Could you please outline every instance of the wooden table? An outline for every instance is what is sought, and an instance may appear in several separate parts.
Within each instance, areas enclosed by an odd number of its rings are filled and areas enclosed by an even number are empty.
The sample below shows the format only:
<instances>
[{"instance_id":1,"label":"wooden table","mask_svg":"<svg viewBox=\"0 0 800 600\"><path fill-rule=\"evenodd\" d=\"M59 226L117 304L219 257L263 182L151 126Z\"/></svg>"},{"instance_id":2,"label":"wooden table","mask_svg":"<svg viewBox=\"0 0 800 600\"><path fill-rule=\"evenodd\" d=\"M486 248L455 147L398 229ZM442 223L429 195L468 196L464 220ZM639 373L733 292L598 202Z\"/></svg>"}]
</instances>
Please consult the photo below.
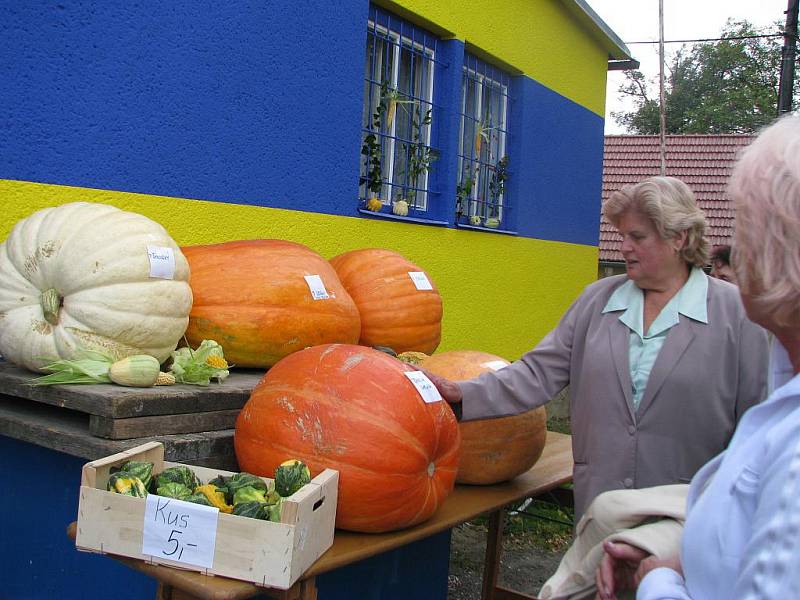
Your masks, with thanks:
<instances>
[{"instance_id":1,"label":"wooden table","mask_svg":"<svg viewBox=\"0 0 800 600\"><path fill-rule=\"evenodd\" d=\"M317 596L315 581L316 576L444 531L483 514L490 514L490 519L483 580L482 598L486 600L512 600L532 598L497 585L505 507L514 502L544 493L571 480L573 462L570 436L549 432L543 455L532 469L510 482L489 486L458 485L439 510L427 522L405 530L383 534L361 534L337 530L332 547L315 563L293 587L286 591L259 587L252 584L220 577L211 577L198 573L149 564L137 559L111 557L159 581L157 600L242 600L262 594L280 600L315 600ZM75 522L68 527L70 537L75 537Z\"/></svg>"},{"instance_id":2,"label":"wooden table","mask_svg":"<svg viewBox=\"0 0 800 600\"><path fill-rule=\"evenodd\" d=\"M206 386L178 385L149 388L130 388L112 385L65 385L38 387L30 385L35 374L0 359L0 435L89 460L117 453L149 441L163 442L167 460L234 471L238 470L233 445L233 429L236 417L265 371L259 370L235 370L223 383Z\"/></svg>"}]
</instances>

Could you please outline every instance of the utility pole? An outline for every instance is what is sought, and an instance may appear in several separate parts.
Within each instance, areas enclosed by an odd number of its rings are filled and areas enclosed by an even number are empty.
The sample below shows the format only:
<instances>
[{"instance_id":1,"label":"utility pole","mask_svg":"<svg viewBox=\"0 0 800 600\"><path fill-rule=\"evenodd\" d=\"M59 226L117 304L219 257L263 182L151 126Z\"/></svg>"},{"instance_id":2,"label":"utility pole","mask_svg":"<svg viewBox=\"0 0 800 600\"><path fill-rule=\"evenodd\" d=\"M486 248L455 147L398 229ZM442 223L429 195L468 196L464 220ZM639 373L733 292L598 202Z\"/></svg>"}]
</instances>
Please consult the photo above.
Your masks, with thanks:
<instances>
[{"instance_id":1,"label":"utility pole","mask_svg":"<svg viewBox=\"0 0 800 600\"><path fill-rule=\"evenodd\" d=\"M797 40L798 36L798 7L800 0L789 0L787 12L781 63L778 105L778 115L792 111L793 88L795 69Z\"/></svg>"},{"instance_id":2,"label":"utility pole","mask_svg":"<svg viewBox=\"0 0 800 600\"><path fill-rule=\"evenodd\" d=\"M665 102L665 71L664 38L664 11L663 0L659 0L659 98L660 138L660 176L666 176L666 146L665 135L666 125Z\"/></svg>"}]
</instances>

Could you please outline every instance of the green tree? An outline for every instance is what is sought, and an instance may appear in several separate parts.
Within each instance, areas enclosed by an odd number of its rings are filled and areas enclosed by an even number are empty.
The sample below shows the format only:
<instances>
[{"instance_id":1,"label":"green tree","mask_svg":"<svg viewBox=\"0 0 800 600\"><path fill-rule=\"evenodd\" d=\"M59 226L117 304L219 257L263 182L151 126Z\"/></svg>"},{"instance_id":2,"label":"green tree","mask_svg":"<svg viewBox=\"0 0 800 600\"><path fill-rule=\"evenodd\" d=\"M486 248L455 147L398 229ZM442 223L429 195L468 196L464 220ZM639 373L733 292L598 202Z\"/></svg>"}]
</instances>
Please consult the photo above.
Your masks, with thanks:
<instances>
[{"instance_id":1,"label":"green tree","mask_svg":"<svg viewBox=\"0 0 800 600\"><path fill-rule=\"evenodd\" d=\"M720 41L685 45L670 59L665 85L666 132L673 134L704 133L743 133L755 131L776 118L782 41L780 37L745 37L781 31L779 25L761 32L746 21L728 21L720 36ZM618 92L634 99L634 109L630 112L611 112L614 119L632 133L641 134L659 133L658 84L648 83L641 71L629 71ZM800 84L800 68L795 81L795 107L798 100Z\"/></svg>"}]
</instances>

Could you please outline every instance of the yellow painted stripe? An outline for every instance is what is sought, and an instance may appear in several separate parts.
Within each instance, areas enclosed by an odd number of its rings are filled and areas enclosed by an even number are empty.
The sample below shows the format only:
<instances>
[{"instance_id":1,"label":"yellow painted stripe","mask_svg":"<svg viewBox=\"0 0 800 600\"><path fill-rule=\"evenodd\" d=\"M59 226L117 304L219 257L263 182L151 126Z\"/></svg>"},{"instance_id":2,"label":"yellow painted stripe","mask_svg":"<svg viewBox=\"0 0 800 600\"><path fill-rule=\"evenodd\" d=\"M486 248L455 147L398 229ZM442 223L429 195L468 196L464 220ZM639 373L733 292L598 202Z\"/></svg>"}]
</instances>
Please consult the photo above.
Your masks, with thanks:
<instances>
[{"instance_id":1,"label":"yellow painted stripe","mask_svg":"<svg viewBox=\"0 0 800 600\"><path fill-rule=\"evenodd\" d=\"M178 243L183 245L220 242L235 239L273 238L286 239L305 244L327 258L356 248L381 247L398 251L427 271L439 289L444 301L443 340L439 350L474 349L494 353L511 360L528 350L551 329L584 286L597 277L597 247L360 218L355 218L260 207L5 180L0 180L0 200L5 208L0 225L0 239L5 240L14 224L39 209L75 201L101 202L143 214L163 225Z\"/></svg>"},{"instance_id":2,"label":"yellow painted stripe","mask_svg":"<svg viewBox=\"0 0 800 600\"><path fill-rule=\"evenodd\" d=\"M402 15L414 20L413 14L421 17L420 24L430 21L453 33L457 38L473 45L499 60L512 66L531 78L599 115L604 116L608 52L604 50L599 41L572 16L559 0L473 0L466 2L459 0L398 0L381 3L391 10L393 3L403 8Z\"/></svg>"}]
</instances>

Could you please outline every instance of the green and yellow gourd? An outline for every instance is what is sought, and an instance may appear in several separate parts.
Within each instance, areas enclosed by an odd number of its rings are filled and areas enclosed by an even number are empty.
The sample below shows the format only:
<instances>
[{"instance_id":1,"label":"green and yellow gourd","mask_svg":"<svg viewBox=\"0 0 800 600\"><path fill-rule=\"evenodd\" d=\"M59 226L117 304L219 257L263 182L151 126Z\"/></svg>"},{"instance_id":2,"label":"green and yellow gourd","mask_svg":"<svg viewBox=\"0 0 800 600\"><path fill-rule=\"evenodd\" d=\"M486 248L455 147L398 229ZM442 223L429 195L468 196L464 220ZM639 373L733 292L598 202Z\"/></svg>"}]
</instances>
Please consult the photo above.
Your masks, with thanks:
<instances>
[{"instance_id":1,"label":"green and yellow gourd","mask_svg":"<svg viewBox=\"0 0 800 600\"><path fill-rule=\"evenodd\" d=\"M142 498L146 497L147 493L146 489L141 479L124 471L120 471L111 475L109 478L107 487L108 491L113 491L120 494L129 496Z\"/></svg>"},{"instance_id":2,"label":"green and yellow gourd","mask_svg":"<svg viewBox=\"0 0 800 600\"><path fill-rule=\"evenodd\" d=\"M227 504L224 491L209 483L195 488L195 494L199 493L205 495L211 505L217 508L222 512L227 513L231 513L234 506Z\"/></svg>"},{"instance_id":3,"label":"green and yellow gourd","mask_svg":"<svg viewBox=\"0 0 800 600\"><path fill-rule=\"evenodd\" d=\"M310 471L307 465L301 461L293 459L285 461L278 466L275 473L275 488L278 494L282 497L287 497L293 494L306 484L311 481Z\"/></svg>"},{"instance_id":4,"label":"green and yellow gourd","mask_svg":"<svg viewBox=\"0 0 800 600\"><path fill-rule=\"evenodd\" d=\"M261 478L246 472L235 473L228 476L220 475L202 485L194 472L184 465L175 465L153 476L154 463L130 460L117 467L113 467L106 489L119 494L144 498L149 490L161 496L217 508L220 512L251 518L280 522L283 497L279 495L274 484L269 484ZM275 480L280 482L280 490L288 497L310 481L310 471L304 463L298 460L287 460L276 469Z\"/></svg>"}]
</instances>

